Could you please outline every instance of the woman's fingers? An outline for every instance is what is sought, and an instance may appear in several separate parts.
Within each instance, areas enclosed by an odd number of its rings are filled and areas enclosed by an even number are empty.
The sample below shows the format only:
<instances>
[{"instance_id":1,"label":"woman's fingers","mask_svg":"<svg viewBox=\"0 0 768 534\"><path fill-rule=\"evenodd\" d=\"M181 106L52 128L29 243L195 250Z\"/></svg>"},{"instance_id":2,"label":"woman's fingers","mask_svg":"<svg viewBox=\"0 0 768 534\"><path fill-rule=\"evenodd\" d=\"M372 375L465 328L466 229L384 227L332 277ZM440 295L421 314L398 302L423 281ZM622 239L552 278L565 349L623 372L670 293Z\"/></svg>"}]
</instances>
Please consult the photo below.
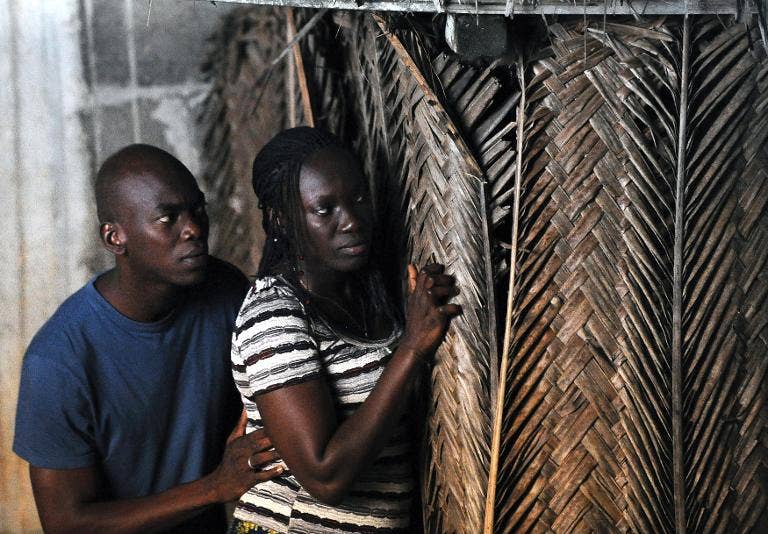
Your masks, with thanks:
<instances>
[{"instance_id":1,"label":"woman's fingers","mask_svg":"<svg viewBox=\"0 0 768 534\"><path fill-rule=\"evenodd\" d=\"M454 317L460 315L463 311L461 305L455 304L444 304L446 305L438 306L437 311L442 315L449 317Z\"/></svg>"},{"instance_id":2,"label":"woman's fingers","mask_svg":"<svg viewBox=\"0 0 768 534\"><path fill-rule=\"evenodd\" d=\"M427 294L431 296L434 300L440 301L455 296L459 294L459 289L452 285L444 285L442 286L435 286L427 290Z\"/></svg>"},{"instance_id":3,"label":"woman's fingers","mask_svg":"<svg viewBox=\"0 0 768 534\"><path fill-rule=\"evenodd\" d=\"M415 290L417 285L418 270L414 264L408 264L407 268L408 284L408 295L412 294Z\"/></svg>"},{"instance_id":4,"label":"woman's fingers","mask_svg":"<svg viewBox=\"0 0 768 534\"><path fill-rule=\"evenodd\" d=\"M445 268L443 264L437 263L432 263L424 266L422 270L425 274L431 275L442 274Z\"/></svg>"},{"instance_id":5,"label":"woman's fingers","mask_svg":"<svg viewBox=\"0 0 768 534\"><path fill-rule=\"evenodd\" d=\"M455 279L453 276L445 274L437 274L435 275L430 275L430 279L432 280L432 286L447 286L455 284Z\"/></svg>"}]
</instances>

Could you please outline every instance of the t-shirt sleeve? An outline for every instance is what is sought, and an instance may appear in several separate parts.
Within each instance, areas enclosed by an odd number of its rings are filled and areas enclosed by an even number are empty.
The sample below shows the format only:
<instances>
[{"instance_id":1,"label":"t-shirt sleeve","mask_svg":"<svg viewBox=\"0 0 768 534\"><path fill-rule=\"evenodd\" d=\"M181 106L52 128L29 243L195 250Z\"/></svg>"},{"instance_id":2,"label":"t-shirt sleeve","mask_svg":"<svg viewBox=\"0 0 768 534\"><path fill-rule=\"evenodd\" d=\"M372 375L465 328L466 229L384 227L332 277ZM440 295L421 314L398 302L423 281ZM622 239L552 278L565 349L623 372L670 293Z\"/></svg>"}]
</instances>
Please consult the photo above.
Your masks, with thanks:
<instances>
[{"instance_id":1,"label":"t-shirt sleeve","mask_svg":"<svg viewBox=\"0 0 768 534\"><path fill-rule=\"evenodd\" d=\"M312 336L305 310L295 295L287 288L279 286L263 289L254 288L248 295L239 313L233 338L232 359L235 381L242 393L248 398L283 387L304 382L321 376L322 368L317 345Z\"/></svg>"},{"instance_id":2,"label":"t-shirt sleeve","mask_svg":"<svg viewBox=\"0 0 768 534\"><path fill-rule=\"evenodd\" d=\"M27 354L23 362L17 410L13 451L34 466L55 469L69 469L93 466L97 459L97 452L94 445L91 406L82 383L71 371L55 362L32 354Z\"/></svg>"}]
</instances>

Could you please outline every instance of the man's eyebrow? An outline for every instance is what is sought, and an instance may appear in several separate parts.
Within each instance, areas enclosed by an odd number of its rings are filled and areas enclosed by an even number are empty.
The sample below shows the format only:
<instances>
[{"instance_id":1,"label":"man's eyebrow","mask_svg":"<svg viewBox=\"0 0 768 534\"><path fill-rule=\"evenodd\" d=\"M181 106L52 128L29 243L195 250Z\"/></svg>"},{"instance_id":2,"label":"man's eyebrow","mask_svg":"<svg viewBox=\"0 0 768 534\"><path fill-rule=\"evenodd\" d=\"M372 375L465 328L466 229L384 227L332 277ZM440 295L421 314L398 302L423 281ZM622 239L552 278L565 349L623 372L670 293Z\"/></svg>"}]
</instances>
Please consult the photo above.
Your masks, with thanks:
<instances>
[{"instance_id":1,"label":"man's eyebrow","mask_svg":"<svg viewBox=\"0 0 768 534\"><path fill-rule=\"evenodd\" d=\"M186 203L160 203L155 206L155 210L159 212L170 212L181 211L186 207Z\"/></svg>"},{"instance_id":2,"label":"man's eyebrow","mask_svg":"<svg viewBox=\"0 0 768 534\"><path fill-rule=\"evenodd\" d=\"M189 203L182 202L176 203L160 203L156 205L155 210L160 212L169 211L181 211L185 209L197 207L206 203L205 195L201 192L201 194L193 201Z\"/></svg>"}]
</instances>

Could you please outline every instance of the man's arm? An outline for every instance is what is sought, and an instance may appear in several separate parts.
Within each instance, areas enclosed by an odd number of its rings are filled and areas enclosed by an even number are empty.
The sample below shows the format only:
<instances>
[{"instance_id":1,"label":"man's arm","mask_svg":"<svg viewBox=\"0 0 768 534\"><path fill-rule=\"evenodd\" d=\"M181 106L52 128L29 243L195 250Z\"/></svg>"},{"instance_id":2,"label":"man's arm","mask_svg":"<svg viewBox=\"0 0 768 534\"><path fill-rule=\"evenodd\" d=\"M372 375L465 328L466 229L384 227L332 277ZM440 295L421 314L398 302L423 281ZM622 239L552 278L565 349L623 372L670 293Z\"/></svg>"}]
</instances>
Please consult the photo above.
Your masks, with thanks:
<instances>
[{"instance_id":1,"label":"man's arm","mask_svg":"<svg viewBox=\"0 0 768 534\"><path fill-rule=\"evenodd\" d=\"M104 483L97 467L59 470L30 466L30 477L39 515L44 531L48 533L86 532L108 532L112 533L151 532L170 528L193 516L207 506L235 500L257 483L279 476L283 469L278 467L263 471L258 470L258 466L275 461L278 457L269 440L261 429L244 436L247 419L244 413L229 438L222 461L213 473L196 481L181 485L152 496L115 501L98 501L104 490ZM257 470L249 469L249 461Z\"/></svg>"}]
</instances>

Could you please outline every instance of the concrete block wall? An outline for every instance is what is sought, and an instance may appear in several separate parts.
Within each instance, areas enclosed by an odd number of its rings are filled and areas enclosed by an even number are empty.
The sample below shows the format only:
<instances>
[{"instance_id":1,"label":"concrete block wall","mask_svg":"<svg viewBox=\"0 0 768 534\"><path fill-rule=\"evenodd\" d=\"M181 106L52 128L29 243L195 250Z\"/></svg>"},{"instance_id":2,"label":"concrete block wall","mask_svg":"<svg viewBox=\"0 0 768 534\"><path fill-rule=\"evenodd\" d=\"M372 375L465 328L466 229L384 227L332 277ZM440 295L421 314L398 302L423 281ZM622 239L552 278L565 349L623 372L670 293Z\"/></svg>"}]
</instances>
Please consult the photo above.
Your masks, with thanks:
<instances>
[{"instance_id":1,"label":"concrete block wall","mask_svg":"<svg viewBox=\"0 0 768 534\"><path fill-rule=\"evenodd\" d=\"M208 49L207 39L212 33L219 19L234 6L202 0L80 0L82 22L81 45L89 103L83 108L83 126L88 135L88 147L93 170L109 155L126 144L141 142L159 146L175 155L197 176L202 168L200 145L196 117L208 88L201 77L200 68ZM102 270L111 260L103 253L97 250L88 263L92 271Z\"/></svg>"},{"instance_id":2,"label":"concrete block wall","mask_svg":"<svg viewBox=\"0 0 768 534\"><path fill-rule=\"evenodd\" d=\"M0 153L0 213L5 218L0 226L0 407L0 533L39 532L40 528L29 484L26 464L11 452L19 374L23 353L32 336L63 300L111 262L97 242L97 225L91 187L96 168L110 153L128 143L143 142L155 144L177 155L195 174L202 168L200 142L195 118L207 89L198 70L205 57L206 40L221 16L233 6L193 0L0 0Z\"/></svg>"}]
</instances>

